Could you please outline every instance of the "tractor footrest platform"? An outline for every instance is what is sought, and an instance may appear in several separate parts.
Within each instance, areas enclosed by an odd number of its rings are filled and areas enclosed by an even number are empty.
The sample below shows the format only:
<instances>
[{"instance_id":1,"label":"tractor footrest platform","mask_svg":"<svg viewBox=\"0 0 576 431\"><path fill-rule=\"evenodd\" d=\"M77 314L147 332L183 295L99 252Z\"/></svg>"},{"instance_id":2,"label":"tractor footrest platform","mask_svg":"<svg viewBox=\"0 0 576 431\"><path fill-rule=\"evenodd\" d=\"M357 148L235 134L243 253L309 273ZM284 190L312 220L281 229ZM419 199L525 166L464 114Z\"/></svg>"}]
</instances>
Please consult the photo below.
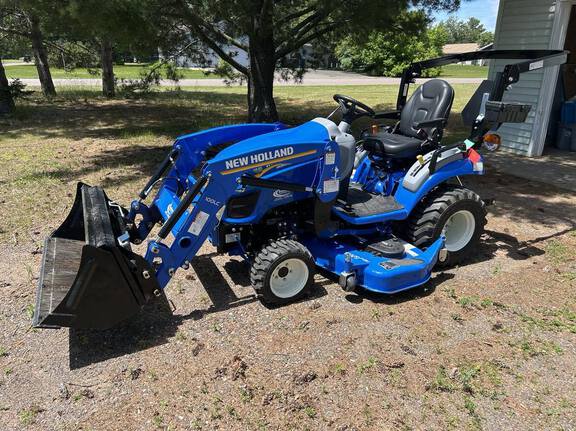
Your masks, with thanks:
<instances>
[{"instance_id":1,"label":"tractor footrest platform","mask_svg":"<svg viewBox=\"0 0 576 431\"><path fill-rule=\"evenodd\" d=\"M351 186L348 191L345 202L340 202L337 204L337 208L354 217L366 217L390 212L403 209L403 206L397 202L393 196L385 196L377 194L373 194L356 187Z\"/></svg>"}]
</instances>

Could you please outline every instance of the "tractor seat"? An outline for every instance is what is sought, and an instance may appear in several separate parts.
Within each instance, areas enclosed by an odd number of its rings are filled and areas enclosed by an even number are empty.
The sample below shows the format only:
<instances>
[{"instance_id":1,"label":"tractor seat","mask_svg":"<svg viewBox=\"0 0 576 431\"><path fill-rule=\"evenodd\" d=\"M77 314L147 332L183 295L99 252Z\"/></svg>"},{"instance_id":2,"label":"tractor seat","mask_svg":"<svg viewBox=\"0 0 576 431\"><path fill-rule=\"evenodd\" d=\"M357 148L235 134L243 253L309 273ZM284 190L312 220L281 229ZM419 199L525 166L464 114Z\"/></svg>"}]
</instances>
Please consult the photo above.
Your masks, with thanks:
<instances>
[{"instance_id":1,"label":"tractor seat","mask_svg":"<svg viewBox=\"0 0 576 431\"><path fill-rule=\"evenodd\" d=\"M441 139L444 127L448 119L454 98L454 90L445 80L433 79L426 82L416 89L401 111L399 123L390 130L382 130L375 134L364 135L364 149L370 154L388 158L413 158L422 153L423 147L432 147L438 145Z\"/></svg>"},{"instance_id":2,"label":"tractor seat","mask_svg":"<svg viewBox=\"0 0 576 431\"><path fill-rule=\"evenodd\" d=\"M368 153L376 155L383 158L385 157L394 158L415 158L417 155L422 153L422 148L424 141L420 139L386 132L379 132L378 134L372 135L365 139L363 146Z\"/></svg>"}]
</instances>

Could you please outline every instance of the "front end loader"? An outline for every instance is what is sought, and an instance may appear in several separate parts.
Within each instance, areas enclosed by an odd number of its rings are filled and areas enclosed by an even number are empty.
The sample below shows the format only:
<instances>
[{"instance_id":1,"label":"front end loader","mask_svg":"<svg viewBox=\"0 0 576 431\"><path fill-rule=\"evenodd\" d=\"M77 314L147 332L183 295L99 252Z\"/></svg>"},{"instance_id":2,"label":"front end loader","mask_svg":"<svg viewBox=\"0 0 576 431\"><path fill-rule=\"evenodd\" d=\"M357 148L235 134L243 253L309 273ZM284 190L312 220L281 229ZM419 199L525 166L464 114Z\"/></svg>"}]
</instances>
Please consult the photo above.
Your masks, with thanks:
<instances>
[{"instance_id":1,"label":"front end loader","mask_svg":"<svg viewBox=\"0 0 576 431\"><path fill-rule=\"evenodd\" d=\"M485 223L485 203L472 191L461 186L460 177L485 173L480 148L497 149L501 141L496 132L503 123L526 121L531 106L503 100L504 93L524 72L565 62L565 51L490 51L449 56L412 65L403 76L396 112L378 112L347 96L335 95L342 118L338 124L328 118L317 118L294 128L281 124L243 124L216 128L178 137L166 157L128 209L110 199L100 187L79 183L73 205L65 221L45 241L33 323L35 327L109 328L137 314L148 301L161 294L178 270L187 268L207 239L222 253L240 256L250 262L250 280L258 296L266 303L283 304L303 298L313 287L314 273L318 267L333 275L345 291L361 288L389 295L427 283L435 266L459 263L474 253ZM433 80L419 87L408 100L408 85L423 69L473 58L523 59L506 67L494 80L483 83L465 110L472 130L467 140L448 145L440 144L452 103L454 90L442 80ZM350 124L362 116L373 119L371 128L353 137ZM381 124L385 120L397 121L394 125Z\"/></svg>"}]
</instances>

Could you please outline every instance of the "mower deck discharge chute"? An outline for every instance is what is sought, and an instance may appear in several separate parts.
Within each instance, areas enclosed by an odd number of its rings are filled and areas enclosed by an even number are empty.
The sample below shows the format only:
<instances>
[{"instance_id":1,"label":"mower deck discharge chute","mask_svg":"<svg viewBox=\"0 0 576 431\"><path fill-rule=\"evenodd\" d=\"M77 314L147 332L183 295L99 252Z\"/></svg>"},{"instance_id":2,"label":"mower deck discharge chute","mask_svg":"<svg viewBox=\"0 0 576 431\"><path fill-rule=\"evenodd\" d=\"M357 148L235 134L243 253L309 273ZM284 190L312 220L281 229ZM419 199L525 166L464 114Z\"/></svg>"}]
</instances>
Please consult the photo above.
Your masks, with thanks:
<instances>
[{"instance_id":1,"label":"mower deck discharge chute","mask_svg":"<svg viewBox=\"0 0 576 431\"><path fill-rule=\"evenodd\" d=\"M250 281L258 296L266 303L285 304L303 298L312 288L317 267L333 275L345 291L361 288L388 295L427 283L436 264L454 265L475 254L486 220L485 205L479 195L463 186L461 178L485 173L480 148L494 151L501 145L497 130L504 122L525 122L531 107L503 100L504 92L519 79L521 73L566 62L565 51L486 51L447 56L410 65L403 74L395 112L376 112L364 104L344 95L334 95L343 119L337 124L329 118L317 118L292 128L280 123L224 126L178 137L173 147L127 211L110 200L101 188L79 183L73 207L63 224L46 240L33 324L38 327L109 328L138 312L146 302L163 291L179 268L187 269L206 239L221 253L240 256L250 263ZM408 98L410 84L427 68L481 58L523 60L506 66L493 81L484 81L463 112L464 122L472 127L467 140L442 146L442 137L454 99L454 90L447 82L437 79L425 82ZM350 125L362 116L373 119L372 127L353 137ZM147 243L144 258L134 253L130 244ZM155 225L162 225L157 234L150 238ZM156 195L148 201L149 194L156 188ZM396 124L385 124L382 120L393 120Z\"/></svg>"},{"instance_id":2,"label":"mower deck discharge chute","mask_svg":"<svg viewBox=\"0 0 576 431\"><path fill-rule=\"evenodd\" d=\"M126 242L120 243L125 228L120 207L112 204L101 188L79 183L73 207L65 221L45 242L41 272L39 280L33 326L40 327L108 328L139 312L142 306L160 289L154 276L144 277L143 273L153 274L152 268L142 257L132 252Z\"/></svg>"}]
</instances>

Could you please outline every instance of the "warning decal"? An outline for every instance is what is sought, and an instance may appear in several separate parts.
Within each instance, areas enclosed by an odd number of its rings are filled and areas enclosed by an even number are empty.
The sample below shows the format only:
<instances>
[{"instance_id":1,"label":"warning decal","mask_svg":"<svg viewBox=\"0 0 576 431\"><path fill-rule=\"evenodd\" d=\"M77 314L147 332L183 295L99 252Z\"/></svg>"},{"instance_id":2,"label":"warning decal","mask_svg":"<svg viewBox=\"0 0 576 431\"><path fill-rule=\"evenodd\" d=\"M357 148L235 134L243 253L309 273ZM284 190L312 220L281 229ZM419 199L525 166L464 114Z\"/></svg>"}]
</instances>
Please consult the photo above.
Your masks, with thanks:
<instances>
[{"instance_id":1,"label":"warning decal","mask_svg":"<svg viewBox=\"0 0 576 431\"><path fill-rule=\"evenodd\" d=\"M200 233L202 229L208 220L210 216L206 213L202 211L200 211L190 226L188 232L196 236L198 236Z\"/></svg>"}]
</instances>

